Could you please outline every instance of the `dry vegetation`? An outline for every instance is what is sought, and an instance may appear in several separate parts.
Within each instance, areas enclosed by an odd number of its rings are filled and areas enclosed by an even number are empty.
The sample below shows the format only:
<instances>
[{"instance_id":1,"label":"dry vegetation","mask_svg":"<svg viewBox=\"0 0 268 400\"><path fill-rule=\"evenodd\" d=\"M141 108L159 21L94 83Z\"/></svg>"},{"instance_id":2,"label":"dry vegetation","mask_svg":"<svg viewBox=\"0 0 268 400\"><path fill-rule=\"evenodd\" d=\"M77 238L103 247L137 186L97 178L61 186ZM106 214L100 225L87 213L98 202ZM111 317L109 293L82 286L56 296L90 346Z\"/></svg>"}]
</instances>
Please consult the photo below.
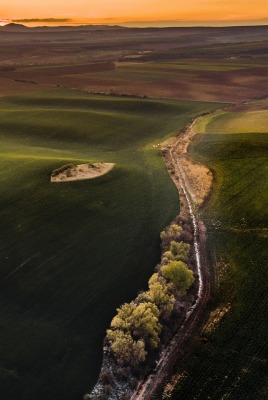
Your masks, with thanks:
<instances>
[{"instance_id":1,"label":"dry vegetation","mask_svg":"<svg viewBox=\"0 0 268 400\"><path fill-rule=\"evenodd\" d=\"M230 303L226 304L228 305L223 305L219 307L215 310L211 312L207 321L203 328L202 333L202 335L206 335L210 334L213 330L215 330L220 323L223 317L230 311L231 307Z\"/></svg>"},{"instance_id":2,"label":"dry vegetation","mask_svg":"<svg viewBox=\"0 0 268 400\"><path fill-rule=\"evenodd\" d=\"M172 138L162 143L162 152L165 152L169 148L173 147L176 152L176 156L180 169L182 175L185 182L187 182L187 189L190 194L193 201L196 206L199 207L203 204L210 191L212 187L213 181L213 176L211 171L207 167L192 160L189 156L188 152L188 148L193 138L196 133L194 129L193 130L194 122L185 131L181 132L177 138Z\"/></svg>"}]
</instances>

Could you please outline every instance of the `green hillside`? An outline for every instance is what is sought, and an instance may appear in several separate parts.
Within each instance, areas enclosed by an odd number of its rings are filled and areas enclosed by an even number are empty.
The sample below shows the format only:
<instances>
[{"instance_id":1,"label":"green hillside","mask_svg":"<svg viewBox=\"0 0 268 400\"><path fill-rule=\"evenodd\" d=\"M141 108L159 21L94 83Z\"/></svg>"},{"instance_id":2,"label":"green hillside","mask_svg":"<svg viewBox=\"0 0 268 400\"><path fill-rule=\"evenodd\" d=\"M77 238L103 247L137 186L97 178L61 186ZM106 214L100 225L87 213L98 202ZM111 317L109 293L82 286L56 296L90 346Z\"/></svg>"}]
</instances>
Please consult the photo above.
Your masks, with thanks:
<instances>
[{"instance_id":1,"label":"green hillside","mask_svg":"<svg viewBox=\"0 0 268 400\"><path fill-rule=\"evenodd\" d=\"M268 225L268 161L268 127L266 123L268 119L268 112L263 101L263 110L247 112L218 113L200 119L195 128L197 132L202 132L192 144L191 151L194 158L206 164L214 171L215 183L212 195L203 213L208 230L208 246L214 278L214 287L210 309L214 310L219 307L231 304L231 310L207 337L207 342L200 345L200 331L192 342L192 353L186 362L181 365L179 371L183 370L186 378L178 384L172 398L176 399L251 400L262 400L268 398L267 361L268 352L267 339L268 273L267 267Z\"/></svg>"},{"instance_id":2,"label":"green hillside","mask_svg":"<svg viewBox=\"0 0 268 400\"><path fill-rule=\"evenodd\" d=\"M118 305L135 297L138 290L144 288L160 256L159 233L178 212L178 194L168 175L156 145L165 137L172 135L196 114L218 106L194 102L181 102L94 96L73 91L53 90L47 92L0 98L0 200L0 229L2 233L0 244L0 305L0 376L1 400L19 399L24 400L78 400L96 381L102 360L102 340ZM92 161L115 162L116 166L109 174L90 181L51 184L49 180L51 171L67 163L84 163Z\"/></svg>"}]
</instances>

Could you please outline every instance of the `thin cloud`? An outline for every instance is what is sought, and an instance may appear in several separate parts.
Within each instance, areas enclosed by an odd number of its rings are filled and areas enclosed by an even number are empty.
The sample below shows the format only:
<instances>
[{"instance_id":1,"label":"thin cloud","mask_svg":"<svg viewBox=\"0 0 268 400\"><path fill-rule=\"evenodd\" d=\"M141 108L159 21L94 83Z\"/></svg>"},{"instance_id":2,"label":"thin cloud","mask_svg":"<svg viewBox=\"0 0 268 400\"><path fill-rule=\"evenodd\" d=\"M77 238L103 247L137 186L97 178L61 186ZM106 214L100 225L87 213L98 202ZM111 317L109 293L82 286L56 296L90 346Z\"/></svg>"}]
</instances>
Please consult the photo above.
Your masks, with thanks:
<instances>
[{"instance_id":1,"label":"thin cloud","mask_svg":"<svg viewBox=\"0 0 268 400\"><path fill-rule=\"evenodd\" d=\"M12 20L12 22L19 23L36 23L40 22L45 23L61 23L72 22L72 19L68 18L41 18L43 19L37 18L32 18L30 19L16 19Z\"/></svg>"}]
</instances>

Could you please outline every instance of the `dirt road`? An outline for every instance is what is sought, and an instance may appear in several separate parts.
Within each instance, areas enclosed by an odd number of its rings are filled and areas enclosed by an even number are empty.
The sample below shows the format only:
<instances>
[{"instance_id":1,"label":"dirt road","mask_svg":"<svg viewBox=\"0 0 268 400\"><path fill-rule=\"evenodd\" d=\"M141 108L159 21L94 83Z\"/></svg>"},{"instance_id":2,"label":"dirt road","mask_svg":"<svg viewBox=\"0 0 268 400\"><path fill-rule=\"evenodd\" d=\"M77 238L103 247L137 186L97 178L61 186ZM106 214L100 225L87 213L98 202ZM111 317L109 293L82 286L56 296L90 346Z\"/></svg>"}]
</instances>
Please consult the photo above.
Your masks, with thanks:
<instances>
[{"instance_id":1,"label":"dirt road","mask_svg":"<svg viewBox=\"0 0 268 400\"><path fill-rule=\"evenodd\" d=\"M174 365L181 358L186 343L196 329L203 311L210 296L210 285L209 268L206 255L206 230L205 226L194 210L194 205L187 189L187 184L185 177L180 168L178 154L177 152L180 145L180 136L172 147L168 147L164 154L165 161L169 171L174 170L170 175L176 186L179 192L181 204L181 214L190 214L194 228L194 244L196 260L196 264L199 284L197 298L195 303L187 314L185 321L161 357L155 370L145 380L140 383L130 399L133 400L153 399L154 393L169 375Z\"/></svg>"}]
</instances>

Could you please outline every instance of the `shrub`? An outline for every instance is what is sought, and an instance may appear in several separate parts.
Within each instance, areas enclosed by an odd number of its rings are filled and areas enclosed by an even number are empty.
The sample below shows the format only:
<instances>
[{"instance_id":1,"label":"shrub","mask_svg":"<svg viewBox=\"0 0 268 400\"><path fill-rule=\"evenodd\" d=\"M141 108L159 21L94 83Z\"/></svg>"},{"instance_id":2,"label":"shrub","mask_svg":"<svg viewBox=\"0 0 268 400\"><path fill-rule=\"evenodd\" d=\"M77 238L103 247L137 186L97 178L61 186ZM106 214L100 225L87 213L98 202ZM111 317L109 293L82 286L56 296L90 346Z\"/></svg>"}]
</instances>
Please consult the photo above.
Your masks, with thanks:
<instances>
[{"instance_id":1,"label":"shrub","mask_svg":"<svg viewBox=\"0 0 268 400\"><path fill-rule=\"evenodd\" d=\"M63 166L52 171L52 175L51 173L52 177L53 177L58 175L66 170L69 170L76 167L75 166L74 164L65 164L67 165L63 165Z\"/></svg>"},{"instance_id":2,"label":"shrub","mask_svg":"<svg viewBox=\"0 0 268 400\"><path fill-rule=\"evenodd\" d=\"M130 369L128 367L122 368L124 367L120 367L116 369L115 374L118 380L125 381L127 381L128 377L130 373Z\"/></svg>"},{"instance_id":3,"label":"shrub","mask_svg":"<svg viewBox=\"0 0 268 400\"><path fill-rule=\"evenodd\" d=\"M104 392L106 395L110 395L112 392L112 386L110 385L105 385L104 388Z\"/></svg>"},{"instance_id":4,"label":"shrub","mask_svg":"<svg viewBox=\"0 0 268 400\"><path fill-rule=\"evenodd\" d=\"M181 240L188 243L192 243L193 241L193 236L189 231L183 230L181 233Z\"/></svg>"},{"instance_id":5,"label":"shrub","mask_svg":"<svg viewBox=\"0 0 268 400\"><path fill-rule=\"evenodd\" d=\"M114 382L114 378L112 373L108 370L105 370L101 372L100 377L100 381L104 384L110 384Z\"/></svg>"}]
</instances>

